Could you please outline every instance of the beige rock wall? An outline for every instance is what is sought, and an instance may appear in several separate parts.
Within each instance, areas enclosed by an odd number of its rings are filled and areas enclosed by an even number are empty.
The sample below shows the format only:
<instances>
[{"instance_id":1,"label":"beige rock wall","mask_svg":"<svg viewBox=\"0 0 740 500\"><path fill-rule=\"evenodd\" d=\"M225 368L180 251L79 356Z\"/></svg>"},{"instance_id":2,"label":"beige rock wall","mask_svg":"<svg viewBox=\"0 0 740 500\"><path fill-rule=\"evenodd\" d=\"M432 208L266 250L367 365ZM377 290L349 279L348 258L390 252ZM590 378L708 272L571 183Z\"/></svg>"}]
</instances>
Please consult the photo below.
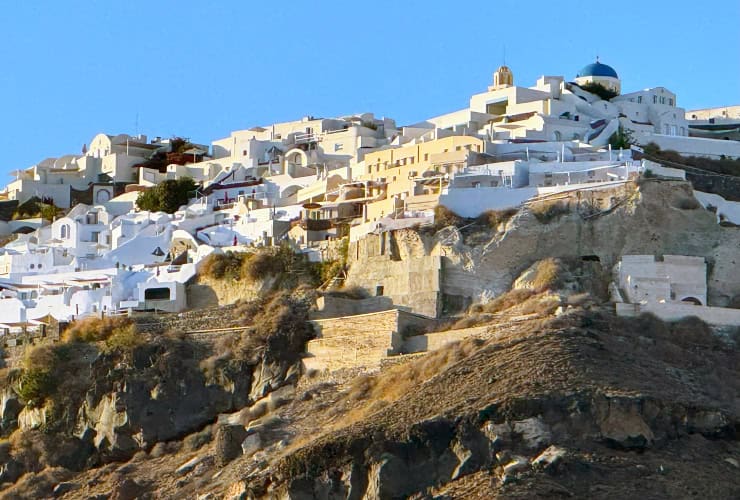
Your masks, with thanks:
<instances>
[{"instance_id":1,"label":"beige rock wall","mask_svg":"<svg viewBox=\"0 0 740 500\"><path fill-rule=\"evenodd\" d=\"M371 234L359 241L351 243L349 253L349 271L346 286L361 286L371 293L389 297L395 305L426 316L436 317L440 314L442 264L440 256L430 252L417 232L410 230L400 230L378 234Z\"/></svg>"},{"instance_id":2,"label":"beige rock wall","mask_svg":"<svg viewBox=\"0 0 740 500\"><path fill-rule=\"evenodd\" d=\"M332 371L351 368L377 369L387 356L401 352L403 344L403 333L408 332L422 332L430 328L435 324L434 320L403 311L394 310L329 319L312 320L317 337L307 343L307 356L304 360L305 368L309 370Z\"/></svg>"}]
</instances>

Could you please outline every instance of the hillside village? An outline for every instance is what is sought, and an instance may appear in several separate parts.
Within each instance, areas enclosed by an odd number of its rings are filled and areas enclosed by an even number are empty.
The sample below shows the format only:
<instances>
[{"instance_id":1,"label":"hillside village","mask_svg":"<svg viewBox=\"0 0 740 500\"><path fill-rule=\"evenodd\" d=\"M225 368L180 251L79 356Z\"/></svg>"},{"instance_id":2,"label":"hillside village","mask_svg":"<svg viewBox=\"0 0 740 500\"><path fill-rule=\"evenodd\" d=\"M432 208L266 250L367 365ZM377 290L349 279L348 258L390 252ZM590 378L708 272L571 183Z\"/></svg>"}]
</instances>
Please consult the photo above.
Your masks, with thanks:
<instances>
[{"instance_id":1,"label":"hillside village","mask_svg":"<svg viewBox=\"0 0 740 500\"><path fill-rule=\"evenodd\" d=\"M685 111L672 91L660 86L624 94L617 70L597 60L570 78L543 75L530 87L516 86L512 69L501 65L484 91L471 96L465 108L405 126L370 113L254 126L202 145L185 138L98 134L77 153L45 160L12 174L14 179L0 194L0 380L0 492L9 498L45 497L84 498L489 498L494 494L620 498L658 491L655 497L708 496L721 499L737 493L738 457L737 347L740 342L740 180L740 106Z\"/></svg>"},{"instance_id":2,"label":"hillside village","mask_svg":"<svg viewBox=\"0 0 740 500\"><path fill-rule=\"evenodd\" d=\"M212 252L244 251L255 247L287 244L313 261L325 260L331 243L346 237L354 243L367 236L433 222L435 207L442 205L461 217L475 218L487 211L513 209L534 200L563 193L606 192L646 174L684 179L685 171L652 163L637 145L650 144L685 155L718 158L740 158L740 141L716 132L729 131L740 121L740 107L687 111L679 107L677 96L662 86L623 94L616 70L598 61L585 66L572 82L560 76L542 76L530 87L515 86L513 72L506 66L499 67L486 91L472 95L466 108L405 126L369 113L333 118L304 117L299 120L239 130L206 146L183 140L100 134L83 147L83 153L44 159L31 167L13 172L14 179L2 192L0 232L9 239L0 256L0 321L7 332L37 325L50 318L64 322L90 315L119 314L140 310L180 312L188 308L185 286L194 277L201 262ZM144 210L136 204L143 192L162 185L191 187L171 213ZM738 201L696 191L698 201L715 209L719 220L740 223ZM593 195L596 210L609 211L617 199ZM382 294L383 283L374 283L371 292Z\"/></svg>"}]
</instances>

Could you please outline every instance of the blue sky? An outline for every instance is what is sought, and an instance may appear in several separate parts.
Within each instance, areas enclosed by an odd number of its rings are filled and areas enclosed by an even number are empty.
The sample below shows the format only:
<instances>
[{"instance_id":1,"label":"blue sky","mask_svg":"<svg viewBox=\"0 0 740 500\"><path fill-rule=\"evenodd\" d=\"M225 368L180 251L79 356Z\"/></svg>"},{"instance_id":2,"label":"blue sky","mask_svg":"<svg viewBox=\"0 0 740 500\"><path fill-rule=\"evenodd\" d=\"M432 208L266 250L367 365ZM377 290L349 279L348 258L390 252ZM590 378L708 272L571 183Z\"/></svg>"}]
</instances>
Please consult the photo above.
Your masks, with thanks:
<instances>
[{"instance_id":1,"label":"blue sky","mask_svg":"<svg viewBox=\"0 0 740 500\"><path fill-rule=\"evenodd\" d=\"M679 106L690 108L740 104L740 4L737 0L687 1L610 1L525 2L513 0L451 1L301 2L197 1L37 1L4 4L0 27L3 40L0 46L0 147L3 152L0 174L31 165L46 157L78 152L98 132L187 137L205 143L250 126L300 118L304 115L331 116L370 111L406 124L466 106L469 95L484 90L505 53L518 85L530 86L543 73L571 78L597 55L620 74L625 92L662 84L677 93Z\"/></svg>"}]
</instances>

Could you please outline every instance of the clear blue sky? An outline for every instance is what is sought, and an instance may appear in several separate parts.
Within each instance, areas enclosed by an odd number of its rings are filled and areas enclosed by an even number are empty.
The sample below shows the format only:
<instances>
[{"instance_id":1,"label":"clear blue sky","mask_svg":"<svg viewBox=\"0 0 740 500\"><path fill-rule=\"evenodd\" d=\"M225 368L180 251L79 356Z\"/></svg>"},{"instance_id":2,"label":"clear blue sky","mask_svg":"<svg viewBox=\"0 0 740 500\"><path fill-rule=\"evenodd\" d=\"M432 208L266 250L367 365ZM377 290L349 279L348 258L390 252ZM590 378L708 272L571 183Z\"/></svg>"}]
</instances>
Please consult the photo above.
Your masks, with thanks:
<instances>
[{"instance_id":1,"label":"clear blue sky","mask_svg":"<svg viewBox=\"0 0 740 500\"><path fill-rule=\"evenodd\" d=\"M529 86L543 73L571 78L597 55L617 70L626 92L662 84L678 94L678 105L688 108L740 104L740 0L686 1L521 1L513 0L453 1L274 1L78 1L40 0L7 2L0 20L0 117L1 174L33 164L46 157L78 152L97 132L134 134L137 130L150 136L184 136L203 144L250 126L300 118L304 115L331 116L370 111L406 124L466 106L469 95L484 90L505 52L517 84Z\"/></svg>"}]
</instances>

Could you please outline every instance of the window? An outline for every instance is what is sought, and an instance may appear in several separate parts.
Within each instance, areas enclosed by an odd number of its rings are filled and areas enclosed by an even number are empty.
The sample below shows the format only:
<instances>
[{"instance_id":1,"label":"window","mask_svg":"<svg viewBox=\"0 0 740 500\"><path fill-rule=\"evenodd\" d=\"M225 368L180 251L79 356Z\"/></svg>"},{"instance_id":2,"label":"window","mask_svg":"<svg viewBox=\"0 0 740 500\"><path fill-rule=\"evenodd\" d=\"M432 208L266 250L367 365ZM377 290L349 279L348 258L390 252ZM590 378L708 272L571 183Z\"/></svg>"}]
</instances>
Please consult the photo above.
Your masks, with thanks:
<instances>
[{"instance_id":1,"label":"window","mask_svg":"<svg viewBox=\"0 0 740 500\"><path fill-rule=\"evenodd\" d=\"M429 157L429 155L430 154L426 153L424 155L424 161L428 161Z\"/></svg>"},{"instance_id":2,"label":"window","mask_svg":"<svg viewBox=\"0 0 740 500\"><path fill-rule=\"evenodd\" d=\"M334 146L334 150L335 152L343 150L343 144L339 143L335 143Z\"/></svg>"},{"instance_id":3,"label":"window","mask_svg":"<svg viewBox=\"0 0 740 500\"><path fill-rule=\"evenodd\" d=\"M377 285L376 287L376 291L375 295L378 296L383 296L384 292L384 286L382 285Z\"/></svg>"},{"instance_id":4,"label":"window","mask_svg":"<svg viewBox=\"0 0 740 500\"><path fill-rule=\"evenodd\" d=\"M61 226L60 233L60 238L63 239L68 239L71 237L71 233L69 224L65 224Z\"/></svg>"},{"instance_id":5,"label":"window","mask_svg":"<svg viewBox=\"0 0 740 500\"><path fill-rule=\"evenodd\" d=\"M657 104L657 95L653 95L653 104Z\"/></svg>"},{"instance_id":6,"label":"window","mask_svg":"<svg viewBox=\"0 0 740 500\"><path fill-rule=\"evenodd\" d=\"M34 269L35 267L35 265L34 264L30 264L30 269Z\"/></svg>"},{"instance_id":7,"label":"window","mask_svg":"<svg viewBox=\"0 0 740 500\"><path fill-rule=\"evenodd\" d=\"M638 104L642 103L642 96L638 96L637 98L637 102Z\"/></svg>"},{"instance_id":8,"label":"window","mask_svg":"<svg viewBox=\"0 0 740 500\"><path fill-rule=\"evenodd\" d=\"M669 105L672 106L674 105L674 101L673 98L669 98L668 101Z\"/></svg>"},{"instance_id":9,"label":"window","mask_svg":"<svg viewBox=\"0 0 740 500\"><path fill-rule=\"evenodd\" d=\"M661 104L665 104L666 100L665 102L665 97L663 96L660 97L660 102Z\"/></svg>"},{"instance_id":10,"label":"window","mask_svg":"<svg viewBox=\"0 0 740 500\"><path fill-rule=\"evenodd\" d=\"M165 287L166 288L151 288L145 290L145 300L170 300L170 289Z\"/></svg>"},{"instance_id":11,"label":"window","mask_svg":"<svg viewBox=\"0 0 740 500\"><path fill-rule=\"evenodd\" d=\"M455 150L458 151L460 151L462 149L461 146L456 146Z\"/></svg>"}]
</instances>

